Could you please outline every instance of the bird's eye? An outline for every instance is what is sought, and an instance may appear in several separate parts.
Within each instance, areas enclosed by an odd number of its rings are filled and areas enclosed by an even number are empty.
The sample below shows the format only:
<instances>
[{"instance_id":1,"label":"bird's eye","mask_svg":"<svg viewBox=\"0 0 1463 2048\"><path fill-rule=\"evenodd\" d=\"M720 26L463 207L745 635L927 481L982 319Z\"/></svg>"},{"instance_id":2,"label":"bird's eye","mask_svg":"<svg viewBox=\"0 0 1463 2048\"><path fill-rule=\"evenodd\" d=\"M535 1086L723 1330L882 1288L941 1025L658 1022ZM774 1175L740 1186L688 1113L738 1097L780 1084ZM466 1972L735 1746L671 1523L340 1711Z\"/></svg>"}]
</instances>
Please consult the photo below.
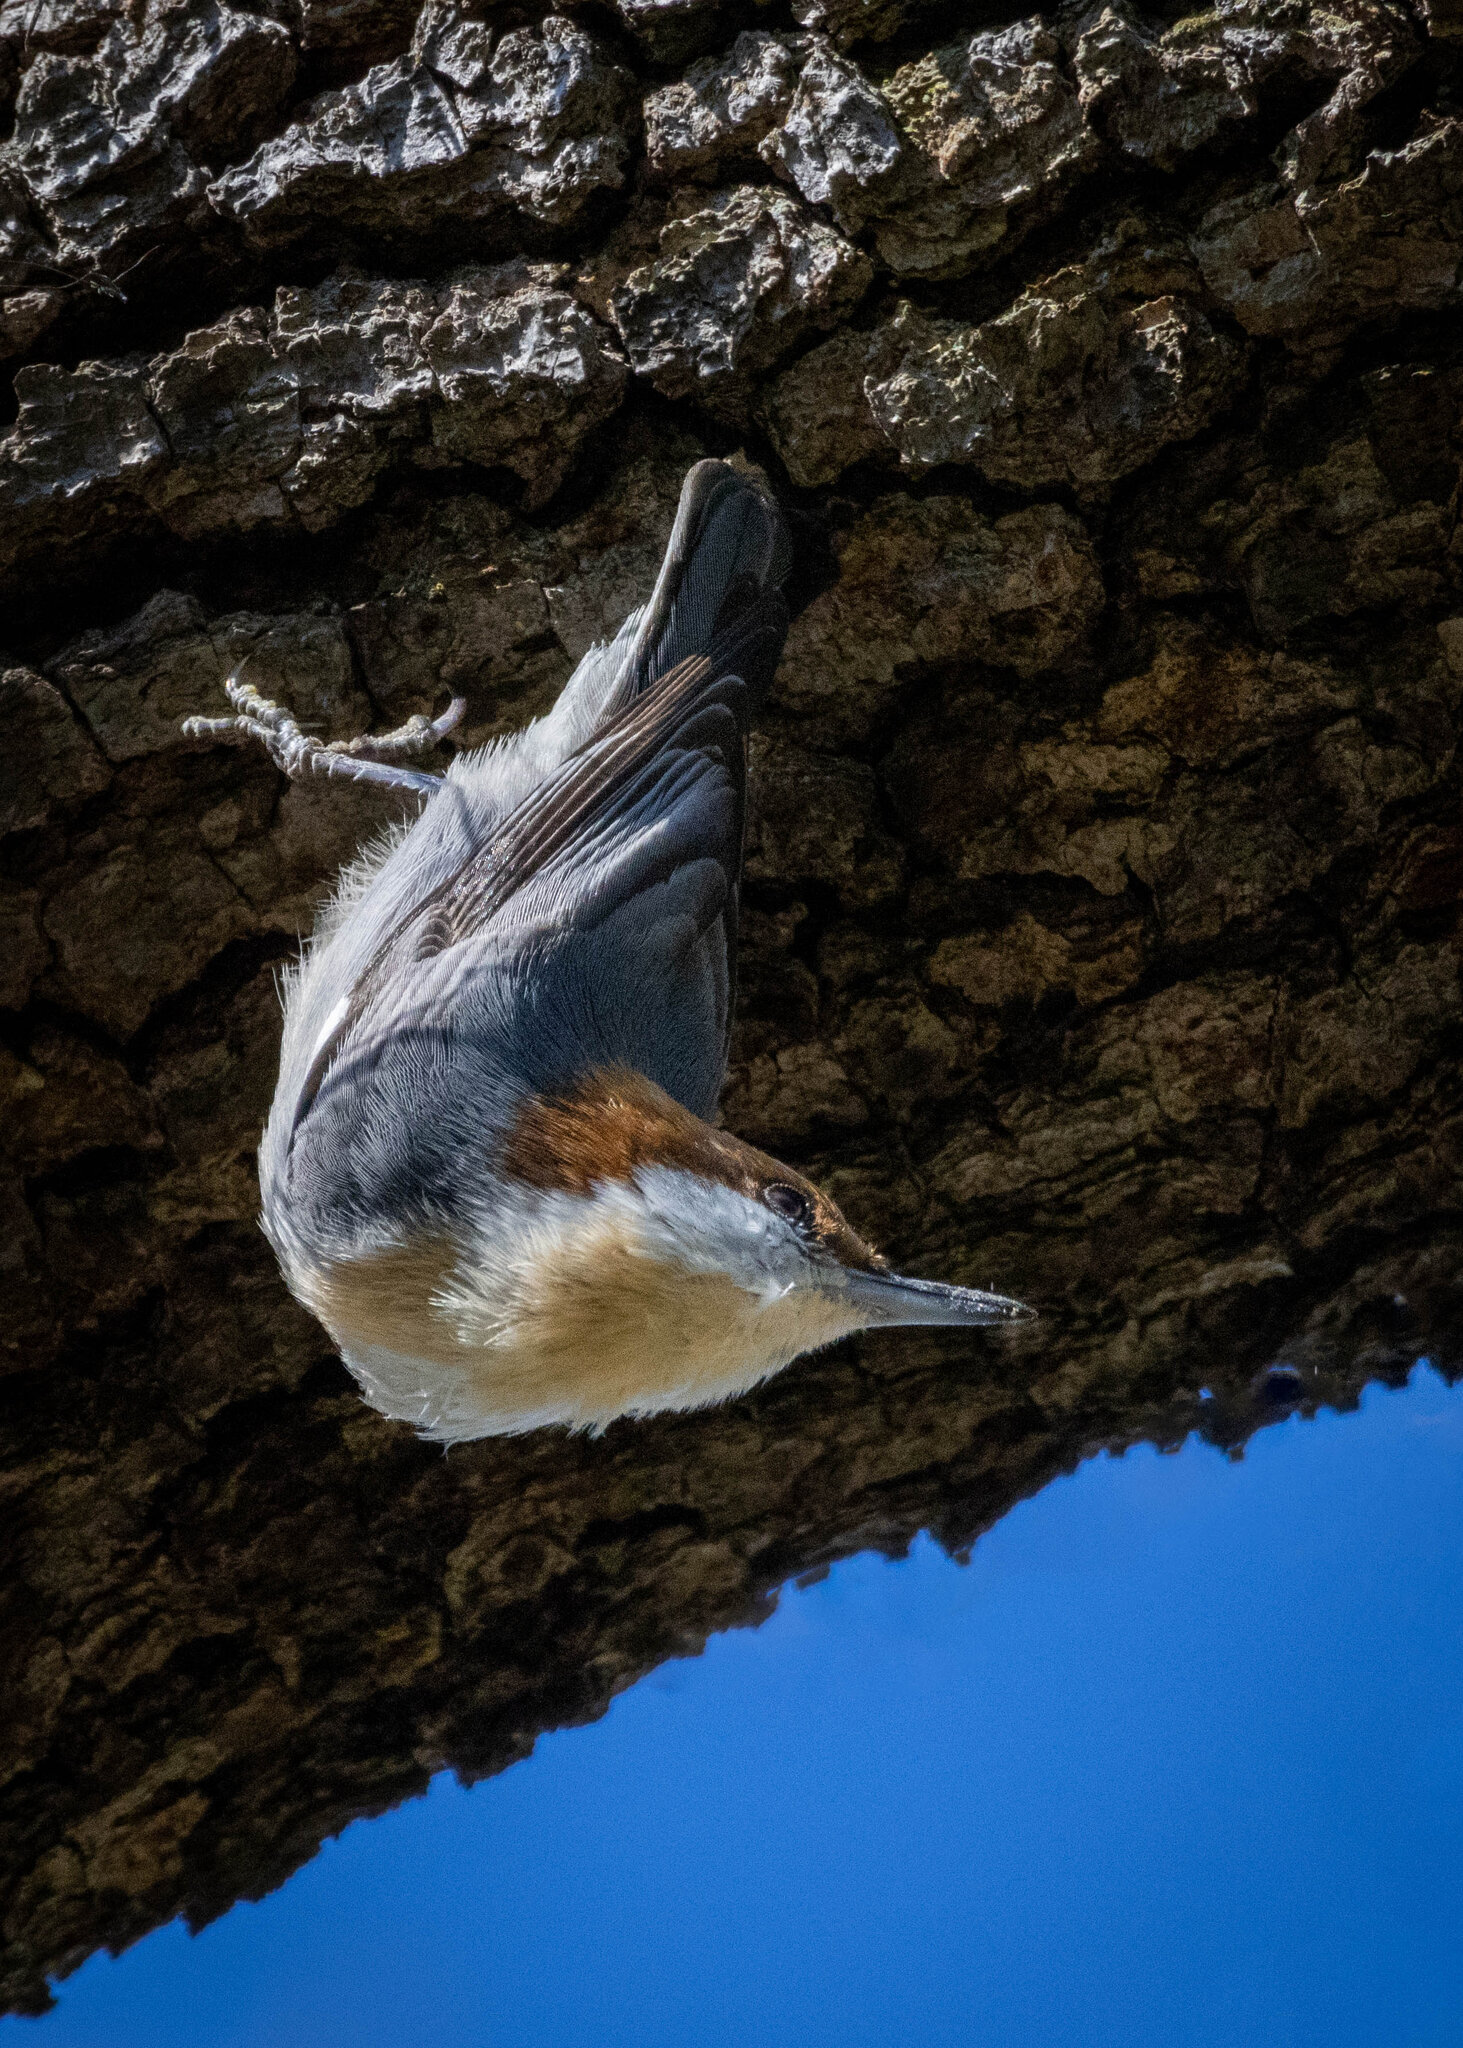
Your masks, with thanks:
<instances>
[{"instance_id":1,"label":"bird's eye","mask_svg":"<svg viewBox=\"0 0 1463 2048\"><path fill-rule=\"evenodd\" d=\"M764 1201L775 1213L799 1228L805 1227L813 1221L813 1205L802 1191L788 1184L774 1183L764 1188Z\"/></svg>"}]
</instances>

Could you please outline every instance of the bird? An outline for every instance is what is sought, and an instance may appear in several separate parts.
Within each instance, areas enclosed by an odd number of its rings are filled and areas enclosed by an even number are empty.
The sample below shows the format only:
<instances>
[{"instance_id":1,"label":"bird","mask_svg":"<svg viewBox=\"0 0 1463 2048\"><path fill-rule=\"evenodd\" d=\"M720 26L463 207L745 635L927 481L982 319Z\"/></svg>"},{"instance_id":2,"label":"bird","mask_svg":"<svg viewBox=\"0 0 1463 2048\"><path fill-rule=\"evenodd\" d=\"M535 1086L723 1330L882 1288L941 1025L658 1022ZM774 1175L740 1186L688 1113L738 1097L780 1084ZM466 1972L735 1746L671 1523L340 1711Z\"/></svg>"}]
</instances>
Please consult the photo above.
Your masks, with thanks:
<instances>
[{"instance_id":1,"label":"bird","mask_svg":"<svg viewBox=\"0 0 1463 2048\"><path fill-rule=\"evenodd\" d=\"M442 1444L558 1426L596 1434L617 1418L702 1409L746 1392L799 1357L862 1329L901 1325L1006 1326L1034 1313L1011 1297L897 1274L810 1180L715 1123L729 1053L747 790L747 730L772 685L787 630L788 529L768 493L732 465L705 459L688 471L654 590L613 637L585 654L550 711L511 736L454 756L444 775L405 765L451 733L464 703L380 737L324 744L235 671L226 684L234 716L185 720L191 738L264 745L285 773L368 781L416 798L417 816L389 830L346 868L282 989L284 1019L278 1082L259 1153L262 1223L290 1291L318 1319L371 1405Z\"/></svg>"}]
</instances>

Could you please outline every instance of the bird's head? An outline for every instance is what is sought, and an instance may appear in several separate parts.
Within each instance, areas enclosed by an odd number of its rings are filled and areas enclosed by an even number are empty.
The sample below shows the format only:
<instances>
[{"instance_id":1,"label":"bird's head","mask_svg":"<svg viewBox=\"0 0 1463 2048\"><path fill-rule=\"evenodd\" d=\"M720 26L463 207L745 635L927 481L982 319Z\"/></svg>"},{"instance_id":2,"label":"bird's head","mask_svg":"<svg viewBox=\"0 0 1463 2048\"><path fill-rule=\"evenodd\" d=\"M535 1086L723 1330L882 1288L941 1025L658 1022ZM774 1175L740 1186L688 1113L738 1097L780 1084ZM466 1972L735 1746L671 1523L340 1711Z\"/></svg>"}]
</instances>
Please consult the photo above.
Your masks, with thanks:
<instances>
[{"instance_id":1,"label":"bird's head","mask_svg":"<svg viewBox=\"0 0 1463 2048\"><path fill-rule=\"evenodd\" d=\"M410 1241L336 1267L311 1301L377 1404L447 1438L560 1423L596 1428L617 1415L700 1407L744 1391L799 1356L861 1329L907 1325L971 1327L1026 1321L1033 1311L1004 1296L898 1275L804 1176L696 1117L637 1074L599 1071L565 1094L529 1098L499 1154L486 1165L475 1222L462 1232Z\"/></svg>"}]
</instances>

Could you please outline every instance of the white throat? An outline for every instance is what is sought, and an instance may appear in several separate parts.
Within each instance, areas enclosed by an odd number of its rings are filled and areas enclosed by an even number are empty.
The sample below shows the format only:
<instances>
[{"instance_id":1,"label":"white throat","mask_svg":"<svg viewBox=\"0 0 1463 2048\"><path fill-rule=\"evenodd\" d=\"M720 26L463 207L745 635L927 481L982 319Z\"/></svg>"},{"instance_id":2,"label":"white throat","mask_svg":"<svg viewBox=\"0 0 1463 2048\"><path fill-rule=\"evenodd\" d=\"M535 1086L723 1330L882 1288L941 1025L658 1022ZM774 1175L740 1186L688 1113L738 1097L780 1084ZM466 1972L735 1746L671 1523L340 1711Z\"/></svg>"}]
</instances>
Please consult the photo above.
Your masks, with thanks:
<instances>
[{"instance_id":1,"label":"white throat","mask_svg":"<svg viewBox=\"0 0 1463 2048\"><path fill-rule=\"evenodd\" d=\"M450 1442L556 1424L599 1430L617 1415L700 1408L745 1391L804 1352L825 1346L861 1326L864 1319L833 1285L825 1290L786 1223L749 1197L688 1171L656 1166L582 1194L520 1192L479 1219L464 1241L425 1259L397 1249L388 1275L377 1260L343 1261L296 1288L335 1336L368 1401L432 1439Z\"/></svg>"}]
</instances>

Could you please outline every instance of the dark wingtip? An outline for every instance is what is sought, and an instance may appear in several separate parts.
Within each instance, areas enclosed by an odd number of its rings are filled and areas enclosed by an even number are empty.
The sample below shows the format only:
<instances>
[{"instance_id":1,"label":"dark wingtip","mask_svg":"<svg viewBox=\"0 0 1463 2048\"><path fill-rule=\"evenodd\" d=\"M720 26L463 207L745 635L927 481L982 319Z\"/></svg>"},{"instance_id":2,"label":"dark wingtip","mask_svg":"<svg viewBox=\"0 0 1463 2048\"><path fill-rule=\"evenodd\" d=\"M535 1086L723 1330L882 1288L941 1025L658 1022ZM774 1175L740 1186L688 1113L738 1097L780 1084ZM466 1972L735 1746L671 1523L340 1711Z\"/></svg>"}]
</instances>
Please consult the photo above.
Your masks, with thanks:
<instances>
[{"instance_id":1,"label":"dark wingtip","mask_svg":"<svg viewBox=\"0 0 1463 2048\"><path fill-rule=\"evenodd\" d=\"M712 639L745 612L769 617L768 600L775 598L791 566L791 544L780 510L765 488L727 463L710 457L693 465L683 481L678 508L657 580L627 659L619 691L628 702L689 654L704 651Z\"/></svg>"},{"instance_id":2,"label":"dark wingtip","mask_svg":"<svg viewBox=\"0 0 1463 2048\"><path fill-rule=\"evenodd\" d=\"M707 458L693 465L682 484L676 523L679 551L688 559L699 541L711 516L725 499L738 496L753 501L768 522L769 559L756 580L761 591L780 588L792 567L791 538L777 500L760 478L748 475L721 459Z\"/></svg>"}]
</instances>

